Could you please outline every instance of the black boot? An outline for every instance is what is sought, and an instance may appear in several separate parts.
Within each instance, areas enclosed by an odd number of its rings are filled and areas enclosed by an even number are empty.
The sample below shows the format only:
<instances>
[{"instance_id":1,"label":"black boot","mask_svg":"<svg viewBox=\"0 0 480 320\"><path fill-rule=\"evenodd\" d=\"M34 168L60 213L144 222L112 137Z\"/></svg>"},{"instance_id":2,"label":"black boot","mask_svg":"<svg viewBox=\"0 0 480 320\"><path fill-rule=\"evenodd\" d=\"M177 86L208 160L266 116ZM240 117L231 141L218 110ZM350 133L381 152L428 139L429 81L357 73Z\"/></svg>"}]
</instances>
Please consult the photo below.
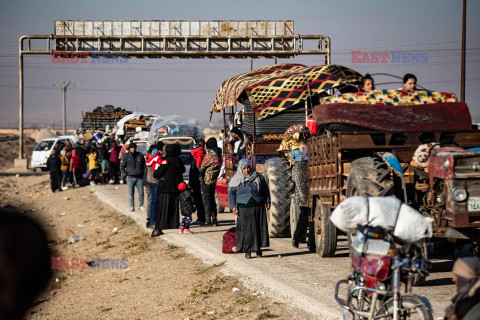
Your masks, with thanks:
<instances>
[{"instance_id":1,"label":"black boot","mask_svg":"<svg viewBox=\"0 0 480 320\"><path fill-rule=\"evenodd\" d=\"M258 257L262 257L263 255L262 251L260 250L256 251L257 258Z\"/></svg>"},{"instance_id":2,"label":"black boot","mask_svg":"<svg viewBox=\"0 0 480 320\"><path fill-rule=\"evenodd\" d=\"M147 218L146 221L146 228L149 228L150 226L150 218Z\"/></svg>"},{"instance_id":3,"label":"black boot","mask_svg":"<svg viewBox=\"0 0 480 320\"><path fill-rule=\"evenodd\" d=\"M245 257L246 259L250 259L251 257L251 253L249 252L245 252Z\"/></svg>"},{"instance_id":4,"label":"black boot","mask_svg":"<svg viewBox=\"0 0 480 320\"><path fill-rule=\"evenodd\" d=\"M164 234L162 231L163 230L157 229L153 230L153 231L151 235L151 237L157 237Z\"/></svg>"}]
</instances>

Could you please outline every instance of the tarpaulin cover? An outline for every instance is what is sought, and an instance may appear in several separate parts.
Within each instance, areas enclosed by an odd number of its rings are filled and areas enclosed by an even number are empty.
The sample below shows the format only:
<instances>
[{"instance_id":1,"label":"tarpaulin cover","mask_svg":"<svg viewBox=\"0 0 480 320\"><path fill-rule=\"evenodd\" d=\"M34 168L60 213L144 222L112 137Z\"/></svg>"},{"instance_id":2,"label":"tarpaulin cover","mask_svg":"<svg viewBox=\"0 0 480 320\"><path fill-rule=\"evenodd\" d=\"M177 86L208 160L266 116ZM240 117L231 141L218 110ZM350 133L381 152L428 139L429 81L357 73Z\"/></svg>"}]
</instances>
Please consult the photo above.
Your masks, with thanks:
<instances>
[{"instance_id":1,"label":"tarpaulin cover","mask_svg":"<svg viewBox=\"0 0 480 320\"><path fill-rule=\"evenodd\" d=\"M224 108L236 105L240 103L239 98L244 92L246 94L258 119L261 120L269 117L287 109L298 103L307 99L309 94L309 89L312 95L316 95L325 92L330 89L353 83L361 79L361 75L355 71L345 67L337 65L314 66L310 67L299 64L279 64L277 65L265 67L227 79L219 89L210 112L219 112Z\"/></svg>"},{"instance_id":2,"label":"tarpaulin cover","mask_svg":"<svg viewBox=\"0 0 480 320\"><path fill-rule=\"evenodd\" d=\"M465 103L455 102L449 102L447 103L438 103L418 105L396 106L356 104L339 103L318 105L314 109L314 115L319 125L334 124L346 124L384 132L450 131L470 130L473 126L468 108Z\"/></svg>"},{"instance_id":3,"label":"tarpaulin cover","mask_svg":"<svg viewBox=\"0 0 480 320\"><path fill-rule=\"evenodd\" d=\"M159 138L166 137L179 137L186 136L191 137L195 139L204 139L205 135L198 125L196 119L191 117L186 116L174 115L170 115L172 116L161 117L155 120L151 127L148 138L148 141L151 145L157 142Z\"/></svg>"}]
</instances>

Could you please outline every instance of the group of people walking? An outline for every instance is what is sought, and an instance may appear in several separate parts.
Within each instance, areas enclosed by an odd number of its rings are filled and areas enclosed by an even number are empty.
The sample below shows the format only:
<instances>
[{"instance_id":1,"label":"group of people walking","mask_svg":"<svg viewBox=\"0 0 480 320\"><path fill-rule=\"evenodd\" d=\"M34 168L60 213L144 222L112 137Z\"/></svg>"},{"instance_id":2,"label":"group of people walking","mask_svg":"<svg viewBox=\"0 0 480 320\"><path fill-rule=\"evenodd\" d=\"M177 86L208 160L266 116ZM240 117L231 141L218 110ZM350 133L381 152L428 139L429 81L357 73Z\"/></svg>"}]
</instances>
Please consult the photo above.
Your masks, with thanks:
<instances>
[{"instance_id":1,"label":"group of people walking","mask_svg":"<svg viewBox=\"0 0 480 320\"><path fill-rule=\"evenodd\" d=\"M178 229L180 233L191 233L192 215L196 211L197 221L192 223L201 226L218 226L217 212L215 197L215 188L222 164L221 149L217 145L216 138L211 138L206 141L200 139L191 151L193 158L189 173L189 185L182 179L186 169L180 157L181 151L180 145L158 143L150 148L145 156L136 151L136 146L133 142L127 146L128 152L122 157L120 167L122 174L126 179L131 210L135 211L134 196L135 188L137 189L139 210L147 210L147 227L153 229L151 236L156 237L162 235L164 229ZM270 195L268 186L263 176L254 170L248 160L243 159L238 163L237 172L231 180L228 187L228 193L229 203L233 213L238 217L236 226L237 238L237 250L245 252L246 258L251 258L251 253L255 252L257 256L262 256L261 248L269 246L268 228L266 212L270 205ZM144 185L147 195L147 208L144 207Z\"/></svg>"},{"instance_id":2,"label":"group of people walking","mask_svg":"<svg viewBox=\"0 0 480 320\"><path fill-rule=\"evenodd\" d=\"M193 161L190 168L188 185L184 180L185 167L180 157L182 151L180 145L158 143L150 147L146 155L139 152L135 143L128 143L121 149L115 141L107 140L99 144L91 142L85 147L79 144L74 147L68 144L62 148L54 150L48 161L52 184L52 192L71 186L102 183L117 183L126 181L130 210L147 211L147 227L153 229L151 236L156 237L161 235L165 229L178 229L180 233L191 233L190 224L202 226L218 226L217 209L215 198L215 188L222 164L222 150L218 147L216 138L211 138L206 141L200 139L191 151ZM253 169L248 160L243 159L238 162L237 171L228 186L228 197L231 210L237 217L236 229L237 235L237 250L245 252L245 257L250 258L253 251L258 256L262 256L261 248L269 246L268 228L266 212L270 205L270 192L264 177ZM193 222L192 214L196 212L197 220ZM137 205L135 201L135 188L138 194Z\"/></svg>"},{"instance_id":3,"label":"group of people walking","mask_svg":"<svg viewBox=\"0 0 480 320\"><path fill-rule=\"evenodd\" d=\"M75 187L84 186L88 184L94 185L98 183L119 183L120 171L119 166L120 164L121 150L117 142L106 138L103 142L98 144L93 141L88 141L86 145L79 143L72 145L69 141L64 145L59 143L52 151L47 161L47 167L50 173L51 187L51 192L65 190L71 187Z\"/></svg>"},{"instance_id":4,"label":"group of people walking","mask_svg":"<svg viewBox=\"0 0 480 320\"><path fill-rule=\"evenodd\" d=\"M216 138L211 138L206 142L200 139L191 152L194 160L191 165L189 175L189 187L182 177L186 170L180 156L182 151L180 146L176 144L165 144L161 141L150 147L146 155L137 152L134 142L127 146L128 152L122 157L120 167L122 177L126 177L130 206L133 212L135 209L134 193L137 188L139 209L147 212L147 227L152 228L152 237L160 236L164 229L179 229L179 233L192 233L189 226L192 222L192 213L197 212L197 220L194 224L203 225L218 225L215 198L215 187L222 163L221 156L221 149L217 147ZM146 192L147 203L144 207L144 187ZM183 217L180 222L180 208Z\"/></svg>"}]
</instances>

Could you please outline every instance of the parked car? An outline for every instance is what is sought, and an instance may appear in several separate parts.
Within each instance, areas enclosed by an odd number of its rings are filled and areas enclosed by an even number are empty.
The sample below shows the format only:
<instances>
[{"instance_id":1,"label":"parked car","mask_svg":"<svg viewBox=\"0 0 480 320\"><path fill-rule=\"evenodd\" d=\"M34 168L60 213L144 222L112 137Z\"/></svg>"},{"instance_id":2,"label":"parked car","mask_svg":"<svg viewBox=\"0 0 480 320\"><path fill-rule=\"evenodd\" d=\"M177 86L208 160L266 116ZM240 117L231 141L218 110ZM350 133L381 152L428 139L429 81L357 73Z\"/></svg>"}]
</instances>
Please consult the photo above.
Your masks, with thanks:
<instances>
[{"instance_id":1,"label":"parked car","mask_svg":"<svg viewBox=\"0 0 480 320\"><path fill-rule=\"evenodd\" d=\"M47 171L47 161L53 149L61 150L65 146L67 142L70 142L73 146L77 139L72 135L64 135L66 136L61 136L44 139L39 143L37 145L32 153L30 167L34 169L39 168L43 171Z\"/></svg>"}]
</instances>

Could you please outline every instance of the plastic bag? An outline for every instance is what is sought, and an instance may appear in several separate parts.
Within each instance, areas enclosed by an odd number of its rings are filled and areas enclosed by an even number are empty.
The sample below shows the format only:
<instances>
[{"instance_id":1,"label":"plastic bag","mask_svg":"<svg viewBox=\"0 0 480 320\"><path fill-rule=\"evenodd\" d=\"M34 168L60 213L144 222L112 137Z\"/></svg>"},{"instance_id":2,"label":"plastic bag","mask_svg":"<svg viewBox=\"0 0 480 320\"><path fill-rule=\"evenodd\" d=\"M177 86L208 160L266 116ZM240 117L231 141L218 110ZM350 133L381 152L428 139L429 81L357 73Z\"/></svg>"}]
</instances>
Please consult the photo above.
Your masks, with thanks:
<instances>
[{"instance_id":1,"label":"plastic bag","mask_svg":"<svg viewBox=\"0 0 480 320\"><path fill-rule=\"evenodd\" d=\"M198 125L196 119L191 117L185 116L176 115L168 116L156 119L153 123L149 132L148 141L151 145L156 143L160 138L165 137L173 137L188 136L193 138L197 140L200 139L204 139L205 135Z\"/></svg>"}]
</instances>

